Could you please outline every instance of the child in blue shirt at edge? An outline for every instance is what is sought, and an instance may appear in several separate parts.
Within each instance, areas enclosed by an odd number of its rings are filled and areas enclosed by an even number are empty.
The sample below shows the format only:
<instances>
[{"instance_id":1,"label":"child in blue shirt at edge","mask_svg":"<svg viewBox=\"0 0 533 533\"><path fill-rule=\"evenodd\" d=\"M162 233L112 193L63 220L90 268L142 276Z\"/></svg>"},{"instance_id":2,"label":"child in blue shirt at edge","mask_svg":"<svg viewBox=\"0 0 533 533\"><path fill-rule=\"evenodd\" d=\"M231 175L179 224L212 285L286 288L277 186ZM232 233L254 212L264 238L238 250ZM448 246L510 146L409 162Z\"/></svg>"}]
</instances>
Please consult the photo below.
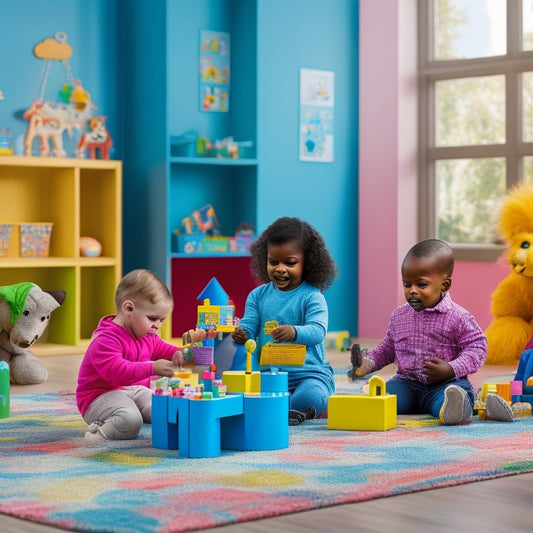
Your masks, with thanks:
<instances>
[{"instance_id":1,"label":"child in blue shirt at edge","mask_svg":"<svg viewBox=\"0 0 533 533\"><path fill-rule=\"evenodd\" d=\"M250 247L252 274L265 283L251 291L247 298L243 317L232 335L234 341L238 344L244 344L249 337L257 341L256 354L260 354L262 346L269 342L302 344L307 347L304 366L281 366L279 370L288 371L289 405L289 425L297 425L307 419L314 419L327 413L328 398L335 390L333 371L326 359L325 340L328 323L328 308L323 292L330 287L337 274L337 268L320 235L310 224L297 218L281 217L271 224ZM268 321L277 321L279 325L268 336L263 329Z\"/></svg>"},{"instance_id":2,"label":"child in blue shirt at edge","mask_svg":"<svg viewBox=\"0 0 533 533\"><path fill-rule=\"evenodd\" d=\"M453 251L449 245L439 239L427 239L416 244L406 253L401 266L402 281L406 303L397 308L392 314L386 336L376 348L363 358L356 374L361 377L394 362L398 368L397 374L387 382L387 393L397 395L397 414L428 413L437 418L445 425L468 424L471 419L475 397L468 375L478 371L486 360L487 342L483 332L472 315L463 308L453 302L449 293L454 265Z\"/></svg>"}]
</instances>

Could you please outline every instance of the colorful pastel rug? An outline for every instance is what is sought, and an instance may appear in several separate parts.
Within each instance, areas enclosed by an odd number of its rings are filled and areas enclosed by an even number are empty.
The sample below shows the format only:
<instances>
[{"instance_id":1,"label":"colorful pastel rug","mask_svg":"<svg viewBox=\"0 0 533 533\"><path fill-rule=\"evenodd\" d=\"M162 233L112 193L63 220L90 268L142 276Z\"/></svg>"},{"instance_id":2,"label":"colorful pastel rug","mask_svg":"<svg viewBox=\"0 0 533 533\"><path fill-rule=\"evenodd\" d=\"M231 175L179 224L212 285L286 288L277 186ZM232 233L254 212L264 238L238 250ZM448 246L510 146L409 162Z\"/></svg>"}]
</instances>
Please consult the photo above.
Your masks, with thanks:
<instances>
[{"instance_id":1,"label":"colorful pastel rug","mask_svg":"<svg viewBox=\"0 0 533 533\"><path fill-rule=\"evenodd\" d=\"M323 507L460 484L533 471L533 417L525 418L513 423L475 421L469 426L443 427L430 420L418 424L411 419L401 419L397 428L384 432L355 432L327 430L327 420L314 420L290 429L290 446L286 449L268 452L223 452L217 460L180 458L177 451L152 449L150 425L143 427L140 437L133 441L109 442L90 447L86 445L83 436L86 427L77 411L73 394L25 394L11 397L11 417L0 421L0 513L62 528L88 532L167 533L207 528Z\"/></svg>"}]
</instances>

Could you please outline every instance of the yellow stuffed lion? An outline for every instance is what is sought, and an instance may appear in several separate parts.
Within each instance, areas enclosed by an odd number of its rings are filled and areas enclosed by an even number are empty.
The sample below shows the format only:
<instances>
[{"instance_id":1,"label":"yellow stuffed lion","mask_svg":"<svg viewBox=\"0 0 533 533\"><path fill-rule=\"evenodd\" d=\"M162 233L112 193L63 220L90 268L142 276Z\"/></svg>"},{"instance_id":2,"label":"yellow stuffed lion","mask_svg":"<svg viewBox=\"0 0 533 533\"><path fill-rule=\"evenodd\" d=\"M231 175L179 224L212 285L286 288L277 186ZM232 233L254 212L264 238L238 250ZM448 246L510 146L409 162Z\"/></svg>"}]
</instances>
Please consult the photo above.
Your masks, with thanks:
<instances>
[{"instance_id":1,"label":"yellow stuffed lion","mask_svg":"<svg viewBox=\"0 0 533 533\"><path fill-rule=\"evenodd\" d=\"M533 187L519 186L509 192L503 206L500 221L500 230L508 245L508 258L512 271L498 286L492 294L491 309L493 320L485 332L488 344L487 364L512 364L516 363L533 336Z\"/></svg>"}]
</instances>

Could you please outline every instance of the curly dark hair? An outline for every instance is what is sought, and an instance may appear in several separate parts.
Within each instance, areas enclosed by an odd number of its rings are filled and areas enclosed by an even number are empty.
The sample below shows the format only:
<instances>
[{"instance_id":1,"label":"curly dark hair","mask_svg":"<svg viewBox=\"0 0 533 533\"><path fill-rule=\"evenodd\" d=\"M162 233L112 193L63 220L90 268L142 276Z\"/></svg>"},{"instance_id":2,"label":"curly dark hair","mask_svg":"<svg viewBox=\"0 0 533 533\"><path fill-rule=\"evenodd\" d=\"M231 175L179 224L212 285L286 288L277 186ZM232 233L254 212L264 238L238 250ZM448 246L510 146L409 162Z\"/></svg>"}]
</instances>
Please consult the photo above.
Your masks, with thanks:
<instances>
[{"instance_id":1,"label":"curly dark hair","mask_svg":"<svg viewBox=\"0 0 533 533\"><path fill-rule=\"evenodd\" d=\"M323 291L329 288L338 274L337 268L332 257L326 247L323 239L316 229L306 222L298 218L288 217L281 217L275 221L263 231L250 247L252 272L257 279L266 283L269 281L267 267L268 245L281 245L288 242L295 242L299 244L304 252L303 280Z\"/></svg>"}]
</instances>

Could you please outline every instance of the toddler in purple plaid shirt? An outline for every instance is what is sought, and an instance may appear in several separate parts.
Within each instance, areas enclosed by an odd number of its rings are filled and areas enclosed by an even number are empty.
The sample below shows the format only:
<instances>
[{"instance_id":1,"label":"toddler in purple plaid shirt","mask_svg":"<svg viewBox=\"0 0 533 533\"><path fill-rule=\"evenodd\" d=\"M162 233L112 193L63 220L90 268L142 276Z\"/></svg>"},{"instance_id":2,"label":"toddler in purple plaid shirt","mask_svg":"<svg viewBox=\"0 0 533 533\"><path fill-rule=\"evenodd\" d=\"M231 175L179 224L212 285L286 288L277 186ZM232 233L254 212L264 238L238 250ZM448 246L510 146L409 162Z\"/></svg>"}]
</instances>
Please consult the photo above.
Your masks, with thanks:
<instances>
[{"instance_id":1,"label":"toddler in purple plaid shirt","mask_svg":"<svg viewBox=\"0 0 533 533\"><path fill-rule=\"evenodd\" d=\"M360 377L394 363L398 366L397 374L387 383L387 392L397 396L398 414L426 413L438 418L446 425L468 424L471 420L475 395L467 376L478 371L486 359L487 342L483 332L472 315L462 307L453 302L449 293L454 265L453 252L449 245L439 239L427 239L416 244L407 253L401 265L402 281L406 303L397 308L392 314L386 336L375 349L363 358L356 374Z\"/></svg>"}]
</instances>

